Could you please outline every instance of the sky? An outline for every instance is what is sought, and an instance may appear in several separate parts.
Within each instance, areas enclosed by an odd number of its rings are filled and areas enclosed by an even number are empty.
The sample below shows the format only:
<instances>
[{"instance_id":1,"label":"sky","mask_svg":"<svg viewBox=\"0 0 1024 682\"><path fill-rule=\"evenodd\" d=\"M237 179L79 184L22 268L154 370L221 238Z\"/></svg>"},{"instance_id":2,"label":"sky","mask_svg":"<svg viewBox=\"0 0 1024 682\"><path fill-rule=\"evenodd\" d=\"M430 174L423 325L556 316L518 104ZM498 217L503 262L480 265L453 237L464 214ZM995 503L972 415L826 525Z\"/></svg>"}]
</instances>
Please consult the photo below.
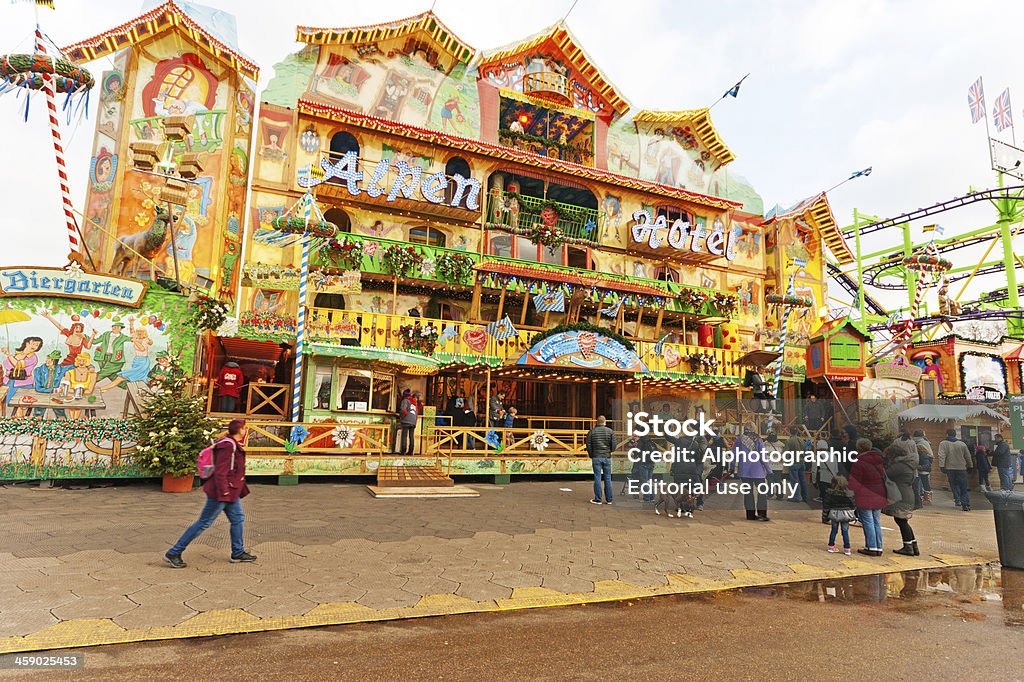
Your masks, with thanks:
<instances>
[{"instance_id":1,"label":"sky","mask_svg":"<svg viewBox=\"0 0 1024 682\"><path fill-rule=\"evenodd\" d=\"M1024 72L1020 68L1019 27L1024 24L1024 3L974 0L967 11L963 2L948 0L642 0L578 0L566 22L593 60L636 109L689 109L711 105L744 74L750 73L737 98L722 100L712 111L714 125L737 157L730 168L749 179L767 206L788 206L839 183L854 171L872 166L872 175L851 181L828 194L838 224L851 224L854 209L885 218L994 185L983 123L971 125L966 90L979 75L984 76L988 116L997 95L1010 86L1015 121L1024 127ZM0 265L64 265L67 242L43 98L33 100L28 123L24 122L24 100L7 94L0 97L0 120L7 124L0 138L0 235ZM261 86L272 77L274 64L299 47L294 41L294 25L349 26L390 21L428 10L429 1L341 2L311 1L295 4L265 0L207 0L205 4L236 14L241 48L262 66ZM558 21L569 10L573 0L520 0L515 3L437 0L433 11L460 37L475 48L489 49L523 39ZM100 33L141 13L142 2L103 0L57 0L57 11L41 11L43 30L61 46ZM94 112L63 130L74 201L81 210L95 123ZM31 5L0 2L0 52L26 52L31 48L35 13ZM994 208L980 204L924 221L944 225L945 236L995 223ZM865 239L865 252L902 246L902 232L893 229ZM974 281L962 299L1006 284L1004 275ZM955 266L979 262L983 248L957 252ZM883 304L905 305L905 296L880 293ZM89 65L95 75L111 65L107 59ZM924 239L920 225L914 225L914 240Z\"/></svg>"}]
</instances>

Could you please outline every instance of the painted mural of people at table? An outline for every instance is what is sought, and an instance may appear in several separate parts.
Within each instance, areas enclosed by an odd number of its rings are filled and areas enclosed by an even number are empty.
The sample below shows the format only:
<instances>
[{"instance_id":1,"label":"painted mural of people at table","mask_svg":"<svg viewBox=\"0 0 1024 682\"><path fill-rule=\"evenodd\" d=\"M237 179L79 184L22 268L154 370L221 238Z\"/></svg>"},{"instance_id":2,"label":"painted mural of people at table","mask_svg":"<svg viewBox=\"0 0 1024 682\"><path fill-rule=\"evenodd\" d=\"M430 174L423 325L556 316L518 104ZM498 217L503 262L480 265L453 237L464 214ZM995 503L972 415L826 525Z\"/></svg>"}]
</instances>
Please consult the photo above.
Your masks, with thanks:
<instances>
[{"instance_id":1,"label":"painted mural of people at table","mask_svg":"<svg viewBox=\"0 0 1024 682\"><path fill-rule=\"evenodd\" d=\"M41 315L58 329L61 335L65 337L65 343L68 349L67 354L61 362L64 367L72 367L78 354L92 347L92 338L85 335L85 327L78 315L72 315L70 328L65 327L48 312L44 311Z\"/></svg>"},{"instance_id":2,"label":"painted mural of people at table","mask_svg":"<svg viewBox=\"0 0 1024 682\"><path fill-rule=\"evenodd\" d=\"M151 366L149 355L149 350L153 343L144 327L135 328L133 317L129 317L129 327L132 346L135 356L130 366L126 370L120 371L113 382L102 388L101 393L128 382L143 382L147 380Z\"/></svg>"},{"instance_id":3,"label":"painted mural of people at table","mask_svg":"<svg viewBox=\"0 0 1024 682\"><path fill-rule=\"evenodd\" d=\"M16 392L20 388L31 388L34 383L34 371L39 362L38 353L43 344L42 338L32 336L24 339L13 353L9 348L1 349L5 357L2 363L6 378L7 392L7 405L13 405Z\"/></svg>"},{"instance_id":4,"label":"painted mural of people at table","mask_svg":"<svg viewBox=\"0 0 1024 682\"><path fill-rule=\"evenodd\" d=\"M173 365L170 353L166 351L160 351L156 356L156 365L149 371L149 386L156 386L171 385L181 376L181 372Z\"/></svg>"},{"instance_id":5,"label":"painted mural of people at table","mask_svg":"<svg viewBox=\"0 0 1024 682\"><path fill-rule=\"evenodd\" d=\"M67 379L70 395L79 399L88 397L93 395L97 380L97 371L92 365L91 353L83 352L76 356L74 366L68 370L62 379ZM70 409L68 416L72 419L80 419L83 415L83 409Z\"/></svg>"},{"instance_id":6,"label":"painted mural of people at table","mask_svg":"<svg viewBox=\"0 0 1024 682\"><path fill-rule=\"evenodd\" d=\"M111 330L104 332L97 337L93 331L93 354L98 364L98 374L97 381L106 379L113 381L122 370L126 361L125 350L125 345L129 341L129 337L123 333L124 325L119 316L112 319Z\"/></svg>"},{"instance_id":7,"label":"painted mural of people at table","mask_svg":"<svg viewBox=\"0 0 1024 682\"><path fill-rule=\"evenodd\" d=\"M58 349L47 354L43 365L37 366L33 374L34 383L33 388L38 394L50 395L56 391L69 368L60 365L61 353ZM34 409L34 416L45 417L46 407L38 407ZM65 418L65 410L55 408L54 413L56 418Z\"/></svg>"}]
</instances>

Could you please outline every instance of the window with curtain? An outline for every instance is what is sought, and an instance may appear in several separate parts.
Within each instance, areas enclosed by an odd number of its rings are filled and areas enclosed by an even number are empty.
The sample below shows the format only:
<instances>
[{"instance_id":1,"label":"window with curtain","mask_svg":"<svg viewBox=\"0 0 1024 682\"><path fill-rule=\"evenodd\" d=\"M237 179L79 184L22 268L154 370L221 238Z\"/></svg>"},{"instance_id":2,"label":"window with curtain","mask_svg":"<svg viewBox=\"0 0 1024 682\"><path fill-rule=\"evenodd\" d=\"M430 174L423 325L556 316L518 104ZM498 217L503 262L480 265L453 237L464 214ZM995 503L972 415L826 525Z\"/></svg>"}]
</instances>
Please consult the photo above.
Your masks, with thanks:
<instances>
[{"instance_id":1,"label":"window with curtain","mask_svg":"<svg viewBox=\"0 0 1024 682\"><path fill-rule=\"evenodd\" d=\"M409 232L409 241L413 243L439 247L445 247L446 243L446 234L439 229L428 226L412 227Z\"/></svg>"}]
</instances>

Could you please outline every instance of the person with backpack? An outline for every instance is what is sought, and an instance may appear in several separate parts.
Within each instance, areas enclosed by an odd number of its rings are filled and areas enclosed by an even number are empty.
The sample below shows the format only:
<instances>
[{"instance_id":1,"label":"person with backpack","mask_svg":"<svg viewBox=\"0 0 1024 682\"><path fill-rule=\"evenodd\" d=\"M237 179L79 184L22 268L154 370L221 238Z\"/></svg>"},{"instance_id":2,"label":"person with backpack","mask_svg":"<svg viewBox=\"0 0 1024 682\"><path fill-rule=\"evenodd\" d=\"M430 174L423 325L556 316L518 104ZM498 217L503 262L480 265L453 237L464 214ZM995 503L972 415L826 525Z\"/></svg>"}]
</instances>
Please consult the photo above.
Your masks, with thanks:
<instances>
[{"instance_id":1,"label":"person with backpack","mask_svg":"<svg viewBox=\"0 0 1024 682\"><path fill-rule=\"evenodd\" d=\"M415 443L414 435L420 411L420 395L419 390L411 393L408 397L404 398L400 406L400 417L401 439L399 453L409 458L413 455Z\"/></svg>"},{"instance_id":2,"label":"person with backpack","mask_svg":"<svg viewBox=\"0 0 1024 682\"><path fill-rule=\"evenodd\" d=\"M889 448L886 470L886 476L899 487L901 499L897 502L888 505L884 510L885 514L892 516L901 533L903 548L893 550L894 553L906 556L916 556L920 554L915 534L910 525L909 521L913 514L914 504L913 482L917 479L919 464L919 457L916 451L911 452L895 445Z\"/></svg>"},{"instance_id":3,"label":"person with backpack","mask_svg":"<svg viewBox=\"0 0 1024 682\"><path fill-rule=\"evenodd\" d=\"M827 550L831 554L839 551L835 545L837 533L841 530L843 542L843 554L851 556L851 547L849 533L849 525L856 517L854 494L849 488L847 479L840 475L834 475L829 482L823 493L823 504L827 521L831 526Z\"/></svg>"},{"instance_id":4,"label":"person with backpack","mask_svg":"<svg viewBox=\"0 0 1024 682\"><path fill-rule=\"evenodd\" d=\"M921 508L922 505L931 504L932 493L930 483L930 475L934 459L934 454L929 441L925 438L923 430L916 430L913 435L917 448L919 460L919 465L918 484L916 490L920 498L920 504L915 503L915 508Z\"/></svg>"},{"instance_id":5,"label":"person with backpack","mask_svg":"<svg viewBox=\"0 0 1024 682\"><path fill-rule=\"evenodd\" d=\"M209 450L210 459L206 459L207 449L199 456L200 474L207 500L198 519L188 527L179 539L164 555L164 561L173 568L183 568L187 566L181 555L190 543L211 526L221 512L227 516L230 523L231 555L230 562L235 563L247 563L255 561L256 557L245 550L243 538L244 516L240 499L250 494L245 481L245 451L243 446L248 430L244 419L232 419L228 426L228 435L215 443Z\"/></svg>"}]
</instances>

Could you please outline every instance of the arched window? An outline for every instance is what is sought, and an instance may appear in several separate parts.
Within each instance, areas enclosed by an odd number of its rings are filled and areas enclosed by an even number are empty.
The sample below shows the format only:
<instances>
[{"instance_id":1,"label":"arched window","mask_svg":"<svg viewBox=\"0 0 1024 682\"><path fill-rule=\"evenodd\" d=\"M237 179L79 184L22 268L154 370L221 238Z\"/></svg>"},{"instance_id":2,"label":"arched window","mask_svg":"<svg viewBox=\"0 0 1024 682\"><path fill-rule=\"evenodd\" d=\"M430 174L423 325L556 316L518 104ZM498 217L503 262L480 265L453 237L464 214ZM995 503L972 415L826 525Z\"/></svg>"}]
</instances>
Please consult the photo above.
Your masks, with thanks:
<instances>
[{"instance_id":1,"label":"arched window","mask_svg":"<svg viewBox=\"0 0 1024 682\"><path fill-rule=\"evenodd\" d=\"M465 178L471 178L471 169L467 161L461 157L454 156L445 164L445 174L449 179L445 192L446 203L450 205L454 197L456 189L456 184L450 179L456 175L460 175ZM467 195L464 194L463 201L464 203Z\"/></svg>"},{"instance_id":2,"label":"arched window","mask_svg":"<svg viewBox=\"0 0 1024 682\"><path fill-rule=\"evenodd\" d=\"M661 205L656 208L655 213L655 218L659 215L664 215L666 219L667 224L670 225L677 219L687 222L691 222L691 216L679 207L668 205Z\"/></svg>"},{"instance_id":3,"label":"arched window","mask_svg":"<svg viewBox=\"0 0 1024 682\"><path fill-rule=\"evenodd\" d=\"M674 269L664 266L660 266L655 269L655 278L661 281L672 282L678 281L678 275Z\"/></svg>"},{"instance_id":4,"label":"arched window","mask_svg":"<svg viewBox=\"0 0 1024 682\"><path fill-rule=\"evenodd\" d=\"M354 152L359 153L359 143L352 134L345 131L341 131L331 136L330 147L330 154L334 157L341 157L350 152Z\"/></svg>"},{"instance_id":5,"label":"arched window","mask_svg":"<svg viewBox=\"0 0 1024 682\"><path fill-rule=\"evenodd\" d=\"M446 237L445 233L435 228L428 226L412 227L409 232L409 241L413 243L441 247L446 246Z\"/></svg>"},{"instance_id":6,"label":"arched window","mask_svg":"<svg viewBox=\"0 0 1024 682\"><path fill-rule=\"evenodd\" d=\"M326 221L335 225L339 232L351 233L351 221L349 216L342 208L331 208L324 213L324 217Z\"/></svg>"}]
</instances>

